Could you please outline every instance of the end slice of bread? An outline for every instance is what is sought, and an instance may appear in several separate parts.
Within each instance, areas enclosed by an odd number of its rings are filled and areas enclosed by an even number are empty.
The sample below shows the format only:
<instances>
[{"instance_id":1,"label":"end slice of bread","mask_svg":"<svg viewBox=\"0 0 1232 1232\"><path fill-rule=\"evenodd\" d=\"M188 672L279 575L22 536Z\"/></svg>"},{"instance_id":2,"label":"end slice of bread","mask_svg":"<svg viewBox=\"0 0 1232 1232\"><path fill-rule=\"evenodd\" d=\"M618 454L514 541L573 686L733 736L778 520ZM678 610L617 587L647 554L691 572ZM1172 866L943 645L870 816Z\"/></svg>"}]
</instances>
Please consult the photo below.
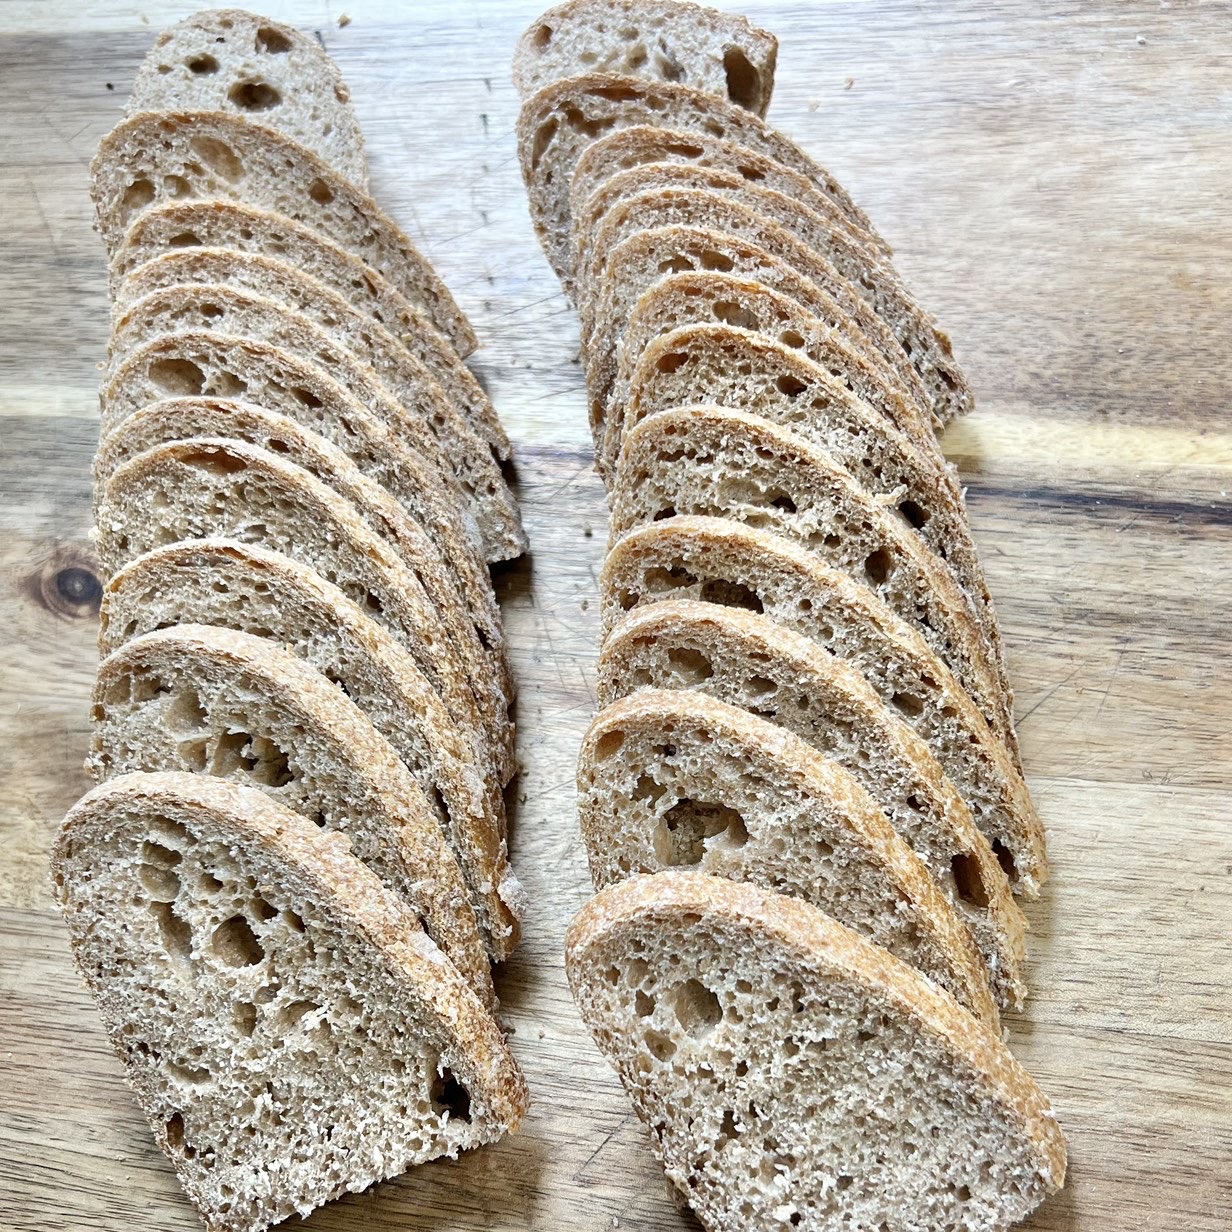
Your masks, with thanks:
<instances>
[{"instance_id":1,"label":"end slice of bread","mask_svg":"<svg viewBox=\"0 0 1232 1232\"><path fill-rule=\"evenodd\" d=\"M620 883L596 896L575 918L566 938L566 968L575 1000L598 1046L616 1070L639 1116L649 1127L655 1153L707 1228L731 1232L797 1225L829 1232L851 1227L926 1227L941 1232L993 1232L1024 1218L1065 1181L1065 1141L1045 1095L997 1037L919 974L808 904L749 885L695 873L667 872Z\"/></svg>"},{"instance_id":2,"label":"end slice of bread","mask_svg":"<svg viewBox=\"0 0 1232 1232\"><path fill-rule=\"evenodd\" d=\"M255 789L190 774L135 774L114 780L90 792L69 814L53 853L53 870L77 965L91 991L142 1111L200 1217L216 1232L255 1232L426 1161L494 1141L518 1127L529 1105L525 1081L494 1020L401 901L352 855L343 836L325 832Z\"/></svg>"},{"instance_id":3,"label":"end slice of bread","mask_svg":"<svg viewBox=\"0 0 1232 1232\"><path fill-rule=\"evenodd\" d=\"M346 179L366 189L369 174L362 132L350 103L350 91L320 42L285 24L238 9L201 11L161 33L138 69L126 113L187 109L226 112L257 120L310 149Z\"/></svg>"},{"instance_id":4,"label":"end slice of bread","mask_svg":"<svg viewBox=\"0 0 1232 1232\"><path fill-rule=\"evenodd\" d=\"M494 1001L490 972L471 899L458 862L423 793L391 747L356 705L307 663L262 637L211 626L182 624L133 638L101 663L93 694L91 743L87 766L97 782L136 771L181 771L225 779L261 789L320 828L345 833L359 858L410 905L430 935L485 1000Z\"/></svg>"},{"instance_id":5,"label":"end slice of bread","mask_svg":"<svg viewBox=\"0 0 1232 1232\"><path fill-rule=\"evenodd\" d=\"M706 696L685 692L648 690L616 701L599 713L583 740L578 769L579 814L593 878L598 889L626 877L679 867L753 883L805 899L923 973L996 1031L1000 1024L990 991L990 977L968 928L941 893L918 855L897 835L870 796L841 765L822 756L792 734L742 710Z\"/></svg>"},{"instance_id":6,"label":"end slice of bread","mask_svg":"<svg viewBox=\"0 0 1232 1232\"><path fill-rule=\"evenodd\" d=\"M763 117L772 95L778 43L773 35L752 25L746 18L681 0L573 0L545 11L521 36L513 59L513 81L520 95L527 96L584 67L588 72L602 72L675 82L716 95Z\"/></svg>"}]
</instances>

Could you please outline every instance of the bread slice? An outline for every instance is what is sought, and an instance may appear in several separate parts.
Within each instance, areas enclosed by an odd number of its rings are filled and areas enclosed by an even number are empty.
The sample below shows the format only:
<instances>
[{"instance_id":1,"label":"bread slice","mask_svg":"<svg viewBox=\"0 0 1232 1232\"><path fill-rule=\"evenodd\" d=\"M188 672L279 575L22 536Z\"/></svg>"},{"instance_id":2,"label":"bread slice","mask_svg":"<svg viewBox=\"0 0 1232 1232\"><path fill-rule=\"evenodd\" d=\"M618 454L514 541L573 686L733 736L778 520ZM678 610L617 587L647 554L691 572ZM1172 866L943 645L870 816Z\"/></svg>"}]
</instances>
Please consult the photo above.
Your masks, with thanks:
<instances>
[{"instance_id":1,"label":"bread slice","mask_svg":"<svg viewBox=\"0 0 1232 1232\"><path fill-rule=\"evenodd\" d=\"M959 682L918 633L899 618L870 590L783 537L723 519L682 516L637 529L618 542L605 561L601 582L603 631L609 633L625 613L667 600L694 600L763 613L780 627L811 641L823 654L846 662L866 679L886 706L922 739L970 808L980 829L991 836L995 854L1012 868L1008 851L995 835L1018 832L1034 836L1027 845L1043 849L1043 829L1024 780L1005 745L989 727Z\"/></svg>"},{"instance_id":2,"label":"bread slice","mask_svg":"<svg viewBox=\"0 0 1232 1232\"><path fill-rule=\"evenodd\" d=\"M90 170L98 225L110 255L116 251L133 221L149 209L171 201L223 199L279 213L318 230L384 276L448 338L463 356L479 345L470 326L437 273L406 236L364 191L341 177L306 148L259 124L220 111L144 112L124 120L103 139Z\"/></svg>"},{"instance_id":3,"label":"bread slice","mask_svg":"<svg viewBox=\"0 0 1232 1232\"><path fill-rule=\"evenodd\" d=\"M805 899L926 975L995 1031L999 1024L986 970L968 929L938 889L921 859L893 830L870 796L848 772L786 731L713 698L676 691L648 691L615 702L600 712L583 739L578 768L579 813L593 880L598 889L626 877L680 867L757 884Z\"/></svg>"},{"instance_id":4,"label":"bread slice","mask_svg":"<svg viewBox=\"0 0 1232 1232\"><path fill-rule=\"evenodd\" d=\"M264 638L212 626L184 624L132 639L101 664L93 693L91 746L86 765L97 782L136 771L178 771L208 775L259 788L319 827L345 834L357 856L422 919L426 930L486 1003L495 1002L488 962L461 869L421 789L359 708L308 664Z\"/></svg>"},{"instance_id":5,"label":"bread slice","mask_svg":"<svg viewBox=\"0 0 1232 1232\"><path fill-rule=\"evenodd\" d=\"M433 444L457 477L479 527L489 559L501 560L522 554L527 543L517 505L489 448L477 437L420 365L417 370L393 363L374 369L349 349L342 327L327 331L299 313L271 299L219 284L193 284L157 290L128 306L112 325L112 358L103 379L104 387L129 353L156 336L184 330L215 330L230 336L255 339L318 364L387 424L398 423L411 447L426 455ZM115 426L106 407L102 431Z\"/></svg>"},{"instance_id":6,"label":"bread slice","mask_svg":"<svg viewBox=\"0 0 1232 1232\"><path fill-rule=\"evenodd\" d=\"M493 960L504 960L515 946L526 897L508 864L503 797L480 773L465 735L411 657L386 630L369 617L333 583L288 556L234 540L210 539L170 544L134 559L110 579L103 593L99 641L101 653L110 654L132 638L180 623L211 625L265 637L304 660L354 702L389 743L415 779L461 860L471 885L495 887L481 895L489 918Z\"/></svg>"},{"instance_id":7,"label":"bread slice","mask_svg":"<svg viewBox=\"0 0 1232 1232\"><path fill-rule=\"evenodd\" d=\"M397 335L377 318L382 306L371 293L366 306L362 296L354 303L285 258L233 248L194 245L167 251L130 270L120 283L115 316L121 320L130 306L151 292L187 283L222 284L274 300L298 311L337 337L393 389L408 381L433 381L472 431L485 441L499 461L510 457L510 445L487 395L447 341L419 312L385 284L387 293L402 301L402 310L386 308L392 326L403 331ZM342 251L335 249L346 269L359 265L355 282L367 288L369 272Z\"/></svg>"},{"instance_id":8,"label":"bread slice","mask_svg":"<svg viewBox=\"0 0 1232 1232\"><path fill-rule=\"evenodd\" d=\"M668 163L647 165L622 172L600 188L575 223L580 279L599 278L614 236L628 234L618 219L625 204L655 193L697 195L700 205L709 206L714 195L744 207L768 225L775 242L753 235L754 242L795 265L795 248L778 233L785 230L819 262L830 265L828 288L842 278L888 326L898 345L897 366L916 378L915 386L923 386L934 417L944 424L969 411L974 404L971 388L954 358L950 341L904 286L895 269L873 248L855 241L838 226L833 205L822 215L794 196L748 181L738 174L706 167ZM711 225L704 210L681 220Z\"/></svg>"},{"instance_id":9,"label":"bread slice","mask_svg":"<svg viewBox=\"0 0 1232 1232\"><path fill-rule=\"evenodd\" d=\"M309 473L269 452L231 438L199 438L155 447L117 468L107 483L98 513L96 547L107 575L150 549L179 541L222 536L279 550L321 573L399 639L437 691L443 703L472 736L478 761L495 772L512 773L512 733L508 724L484 723L479 715L491 712L477 680L468 680L442 620L417 578L391 547L366 525L352 504Z\"/></svg>"},{"instance_id":10,"label":"bread slice","mask_svg":"<svg viewBox=\"0 0 1232 1232\"><path fill-rule=\"evenodd\" d=\"M469 679L482 683L485 716L492 718L506 711L514 690L498 614L491 590L485 587L477 598L467 597L428 535L384 489L363 474L337 448L289 418L240 401L209 399L176 399L152 404L126 419L102 441L95 463L96 486L105 490L106 479L122 464L157 446L186 439L211 438L244 441L301 468L350 502L367 526L395 550L430 600Z\"/></svg>"},{"instance_id":11,"label":"bread slice","mask_svg":"<svg viewBox=\"0 0 1232 1232\"><path fill-rule=\"evenodd\" d=\"M684 131L698 130L746 145L804 174L837 204L855 234L870 237L884 247L866 217L835 178L813 161L800 147L744 109L687 86L597 72L564 79L542 89L523 103L517 127L519 157L535 229L549 260L568 291L573 289L572 236L569 191L573 172L583 151L592 141L615 130L635 125L660 124Z\"/></svg>"},{"instance_id":12,"label":"bread slice","mask_svg":"<svg viewBox=\"0 0 1232 1232\"><path fill-rule=\"evenodd\" d=\"M566 972L582 1017L650 1130L654 1152L706 1227L731 1232L798 1226L828 1232L855 1228L927 1228L934 1232L992 1232L1024 1218L1065 1181L1066 1145L1046 1097L997 1036L909 967L806 903L749 884L674 870L619 883L591 900L574 919L566 937Z\"/></svg>"},{"instance_id":13,"label":"bread slice","mask_svg":"<svg viewBox=\"0 0 1232 1232\"><path fill-rule=\"evenodd\" d=\"M686 514L719 516L778 533L801 543L825 562L871 587L891 609L916 630L952 670L995 730L1007 733L1012 730L1011 694L972 604L943 560L923 547L917 535L865 493L839 464L802 438L754 415L711 407L688 407L656 414L626 433L617 478L611 492L613 542L632 527Z\"/></svg>"},{"instance_id":14,"label":"bread slice","mask_svg":"<svg viewBox=\"0 0 1232 1232\"><path fill-rule=\"evenodd\" d=\"M616 206L605 217L594 242L596 251L610 252L625 238L640 231L675 225L698 226L740 238L786 263L827 294L863 328L870 314L876 315L849 280L842 276L831 263L783 227L760 216L736 200L710 191L667 188L640 193ZM905 350L899 345L900 363L882 365L876 375L888 384L886 372L900 379L892 385L893 400L886 394L865 394L867 400L885 402L886 412L901 429L914 431L923 442L937 421L927 394L918 395L919 383L912 384ZM583 284L579 293L587 346L593 345L598 337L612 337L612 329L591 305L588 288L602 287L611 275L604 262L602 275ZM899 401L907 405L900 411Z\"/></svg>"},{"instance_id":15,"label":"bread slice","mask_svg":"<svg viewBox=\"0 0 1232 1232\"><path fill-rule=\"evenodd\" d=\"M764 116L772 95L778 43L773 34L753 26L746 18L679 0L572 0L548 10L529 27L519 41L513 60L513 81L520 95L527 96L583 68L589 72L601 72L680 83L721 97L760 116Z\"/></svg>"},{"instance_id":16,"label":"bread slice","mask_svg":"<svg viewBox=\"0 0 1232 1232\"><path fill-rule=\"evenodd\" d=\"M596 328L586 350L592 419L603 420L618 375L621 349L633 355L621 338L641 298L660 281L677 273L706 271L727 273L777 290L829 324L836 333L831 372L928 452L938 450L931 423L900 378L902 374L885 365L885 351L895 345L883 323L858 297L847 301L855 316L801 273L755 244L709 228L672 225L635 233L614 248L606 278L598 293L593 311Z\"/></svg>"},{"instance_id":17,"label":"bread slice","mask_svg":"<svg viewBox=\"0 0 1232 1232\"><path fill-rule=\"evenodd\" d=\"M155 402L202 395L231 399L241 394L245 400L289 417L338 446L367 475L385 487L432 536L456 573L489 582L479 531L467 509L465 496L430 435L422 439L428 458L409 449L401 411L393 424L384 422L316 364L261 342L199 330L183 330L140 345L116 368L114 376L99 392L104 417L117 422Z\"/></svg>"},{"instance_id":18,"label":"bread slice","mask_svg":"<svg viewBox=\"0 0 1232 1232\"><path fill-rule=\"evenodd\" d=\"M1000 659L1004 655L993 601L971 532L962 492L952 470L931 451L925 452L808 356L812 341L828 332L826 326L753 286L725 275L705 274L672 277L646 296L636 314L638 336L650 339L630 375L625 412L609 407L609 424L632 425L660 411L706 401L747 411L795 432L828 453L888 509L894 509L927 546L946 561L972 601ZM711 324L674 326L674 322L710 318L729 307L741 314L737 319L751 328ZM802 343L797 347L785 346L770 335L772 331Z\"/></svg>"},{"instance_id":19,"label":"bread slice","mask_svg":"<svg viewBox=\"0 0 1232 1232\"><path fill-rule=\"evenodd\" d=\"M693 691L739 707L792 733L853 776L912 850L923 860L943 893L973 932L1001 1005L1021 1005L1025 920L1012 901L1011 888L987 837L977 829L972 814L923 741L848 663L830 659L810 641L776 626L764 616L691 601L669 601L635 611L613 630L601 652L598 688L601 706L645 690ZM1035 835L1020 825L1008 834L996 833L1004 850L1009 842L1035 886L1046 862Z\"/></svg>"},{"instance_id":20,"label":"bread slice","mask_svg":"<svg viewBox=\"0 0 1232 1232\"><path fill-rule=\"evenodd\" d=\"M367 188L368 170L362 132L350 103L350 91L321 43L289 26L235 8L197 13L160 34L138 69L126 115L147 111L184 110L221 111L252 118L308 148L340 174L362 188Z\"/></svg>"},{"instance_id":21,"label":"bread slice","mask_svg":"<svg viewBox=\"0 0 1232 1232\"><path fill-rule=\"evenodd\" d=\"M402 903L350 854L343 836L325 833L256 789L194 775L136 773L97 787L70 812L55 848L52 865L77 964L93 996L135 1096L192 1203L213 1232L254 1232L432 1158L479 1146L517 1128L528 1108L526 1083L494 1020Z\"/></svg>"}]
</instances>

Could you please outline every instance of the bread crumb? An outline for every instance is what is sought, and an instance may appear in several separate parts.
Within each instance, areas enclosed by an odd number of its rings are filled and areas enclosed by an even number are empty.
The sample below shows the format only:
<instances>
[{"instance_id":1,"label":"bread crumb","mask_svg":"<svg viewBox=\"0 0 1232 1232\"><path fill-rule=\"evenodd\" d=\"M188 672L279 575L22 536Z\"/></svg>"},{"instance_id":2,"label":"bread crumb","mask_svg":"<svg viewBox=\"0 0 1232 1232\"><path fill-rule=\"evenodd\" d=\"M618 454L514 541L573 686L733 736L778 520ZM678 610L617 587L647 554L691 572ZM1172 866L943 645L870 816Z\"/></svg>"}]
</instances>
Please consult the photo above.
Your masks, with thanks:
<instances>
[{"instance_id":1,"label":"bread crumb","mask_svg":"<svg viewBox=\"0 0 1232 1232\"><path fill-rule=\"evenodd\" d=\"M543 1028L539 1028L537 1033L540 1040L546 1039L546 1032Z\"/></svg>"},{"instance_id":2,"label":"bread crumb","mask_svg":"<svg viewBox=\"0 0 1232 1232\"><path fill-rule=\"evenodd\" d=\"M351 16L345 13L340 15L337 23L340 28L344 28L350 25L352 20Z\"/></svg>"},{"instance_id":3,"label":"bread crumb","mask_svg":"<svg viewBox=\"0 0 1232 1232\"><path fill-rule=\"evenodd\" d=\"M814 98L808 101L808 109L810 113L816 112L819 108L820 104L819 100Z\"/></svg>"},{"instance_id":4,"label":"bread crumb","mask_svg":"<svg viewBox=\"0 0 1232 1232\"><path fill-rule=\"evenodd\" d=\"M854 85L854 77L846 77L844 84L844 89L850 90Z\"/></svg>"},{"instance_id":5,"label":"bread crumb","mask_svg":"<svg viewBox=\"0 0 1232 1232\"><path fill-rule=\"evenodd\" d=\"M587 522L583 527L583 536L588 539L593 537L593 527Z\"/></svg>"},{"instance_id":6,"label":"bread crumb","mask_svg":"<svg viewBox=\"0 0 1232 1232\"><path fill-rule=\"evenodd\" d=\"M582 611L587 611L589 608L589 599L582 599L580 606Z\"/></svg>"},{"instance_id":7,"label":"bread crumb","mask_svg":"<svg viewBox=\"0 0 1232 1232\"><path fill-rule=\"evenodd\" d=\"M1140 34L1136 36L1136 42L1138 46L1145 46L1147 43L1146 37Z\"/></svg>"}]
</instances>

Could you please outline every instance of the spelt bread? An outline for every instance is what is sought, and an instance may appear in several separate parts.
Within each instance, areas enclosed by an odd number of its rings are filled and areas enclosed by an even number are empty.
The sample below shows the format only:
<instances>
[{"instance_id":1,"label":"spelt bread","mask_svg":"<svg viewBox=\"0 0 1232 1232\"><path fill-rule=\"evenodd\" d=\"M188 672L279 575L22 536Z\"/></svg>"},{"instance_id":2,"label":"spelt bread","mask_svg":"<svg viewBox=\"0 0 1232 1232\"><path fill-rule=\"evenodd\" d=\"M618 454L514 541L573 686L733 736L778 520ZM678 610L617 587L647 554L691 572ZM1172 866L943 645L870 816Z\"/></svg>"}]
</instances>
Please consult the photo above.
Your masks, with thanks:
<instances>
[{"instance_id":1,"label":"spelt bread","mask_svg":"<svg viewBox=\"0 0 1232 1232\"><path fill-rule=\"evenodd\" d=\"M1011 691L998 672L997 656L979 624L975 609L946 563L922 545L918 537L863 490L839 464L802 438L753 415L711 407L691 407L662 412L644 420L626 434L616 481L611 492L613 542L634 526L686 514L718 516L779 533L809 548L818 558L871 587L893 611L922 634L929 645L951 669L998 731L1012 731Z\"/></svg>"},{"instance_id":2,"label":"spelt bread","mask_svg":"<svg viewBox=\"0 0 1232 1232\"><path fill-rule=\"evenodd\" d=\"M810 250L814 258L831 266L830 283L843 279L887 325L898 344L897 366L923 386L934 417L944 424L969 411L974 403L970 388L953 356L950 340L908 292L892 266L874 250L856 242L836 226L832 209L823 216L795 197L746 180L740 175L712 168L667 163L652 164L622 172L606 183L585 207L585 212L576 222L579 279L598 276L611 242L606 220L619 213L622 203L649 192L697 193L706 200L716 195L748 209L767 224L776 244L757 237L754 241L794 264L794 246L784 244L780 229Z\"/></svg>"},{"instance_id":3,"label":"spelt bread","mask_svg":"<svg viewBox=\"0 0 1232 1232\"><path fill-rule=\"evenodd\" d=\"M463 492L430 438L423 439L434 458L419 456L408 447L400 416L391 426L379 419L319 366L263 343L202 331L186 331L153 339L135 349L119 366L99 395L105 417L117 422L148 405L163 400L204 395L230 399L240 396L267 409L287 415L343 450L364 473L386 488L430 534L457 573L489 584L478 528L467 511Z\"/></svg>"},{"instance_id":4,"label":"spelt bread","mask_svg":"<svg viewBox=\"0 0 1232 1232\"><path fill-rule=\"evenodd\" d=\"M222 536L271 548L295 558L333 582L403 643L449 710L471 735L478 761L494 771L505 771L511 759L511 732L482 724L476 699L440 618L418 581L394 550L366 525L351 503L302 469L265 450L230 438L198 438L154 447L119 467L107 481L97 519L96 548L107 575L152 548L180 541Z\"/></svg>"},{"instance_id":5,"label":"spelt bread","mask_svg":"<svg viewBox=\"0 0 1232 1232\"><path fill-rule=\"evenodd\" d=\"M342 264L341 272L354 274L347 296L340 294L286 257L228 247L207 247L197 244L165 252L130 270L119 284L116 317L121 318L132 303L153 291L185 283L219 283L272 299L296 310L334 334L394 388L409 379L434 381L471 429L485 441L501 461L510 457L509 441L486 394L447 341L422 315L386 284L383 293L401 300L402 307L381 304L376 295L355 294L355 284L367 288L370 273L341 250L334 249ZM308 235L308 243L326 244L326 240ZM379 316L388 316L392 330L384 325Z\"/></svg>"},{"instance_id":6,"label":"spelt bread","mask_svg":"<svg viewBox=\"0 0 1232 1232\"><path fill-rule=\"evenodd\" d=\"M151 404L126 419L103 440L95 460L96 488L105 488L106 480L119 466L154 447L179 440L205 438L239 440L274 454L312 475L348 501L370 529L392 546L432 603L468 678L482 685L483 714L488 721L504 712L513 689L502 638L494 641L485 622L491 618L499 635L499 616L490 589L483 589L492 608L471 616L471 602L461 596L458 583L425 532L384 489L361 473L341 452L294 420L243 402L212 399L177 399Z\"/></svg>"},{"instance_id":7,"label":"spelt bread","mask_svg":"<svg viewBox=\"0 0 1232 1232\"><path fill-rule=\"evenodd\" d=\"M632 372L626 410L618 417L629 427L660 411L704 401L745 410L791 430L827 452L888 509L894 509L929 548L947 562L974 605L1000 659L1004 657L994 605L972 536L961 489L952 471L932 451L924 452L807 356L813 340L827 328L806 314L792 311L790 302L766 302L773 294L724 275L682 275L661 284L638 306L638 334L651 339ZM730 306L750 328L705 324L674 328L674 321L710 317ZM759 332L762 324L781 328L780 336L803 340L800 347L789 347Z\"/></svg>"},{"instance_id":8,"label":"spelt bread","mask_svg":"<svg viewBox=\"0 0 1232 1232\"><path fill-rule=\"evenodd\" d=\"M254 1232L429 1159L488 1143L517 1128L529 1104L524 1079L496 1024L405 906L350 854L343 836L326 833L255 789L194 775L137 773L97 787L71 811L55 846L53 869L76 960L155 1137L210 1232Z\"/></svg>"},{"instance_id":9,"label":"spelt bread","mask_svg":"<svg viewBox=\"0 0 1232 1232\"><path fill-rule=\"evenodd\" d=\"M993 835L994 852L1008 864L1010 855L994 836L1004 830L1035 835L1031 845L1043 848L1043 830L1023 778L1003 743L989 727L955 677L921 637L869 590L782 537L722 519L679 517L632 531L614 547L604 564L601 585L603 631L607 635L626 612L666 600L695 600L763 613L781 627L810 640L826 654L846 662L861 674L891 711L906 722L925 743L970 808L982 831Z\"/></svg>"},{"instance_id":10,"label":"spelt bread","mask_svg":"<svg viewBox=\"0 0 1232 1232\"><path fill-rule=\"evenodd\" d=\"M145 112L124 120L103 139L90 170L98 225L110 255L117 250L131 224L147 210L171 201L223 199L278 213L318 230L388 279L411 303L421 308L463 356L478 346L473 331L437 273L406 236L363 190L341 178L306 148L261 125L220 111Z\"/></svg>"},{"instance_id":11,"label":"spelt bread","mask_svg":"<svg viewBox=\"0 0 1232 1232\"><path fill-rule=\"evenodd\" d=\"M698 226L738 238L782 260L826 293L863 328L873 311L851 284L825 260L779 225L766 220L737 201L706 190L688 191L670 188L652 190L627 199L607 214L595 239L595 252L609 252L631 234L673 225ZM872 373L854 370L849 380L871 388L862 395L885 412L898 427L914 432L923 442L932 434L933 416L927 396L915 397L903 372L906 362L894 368L882 364ZM610 324L590 310L589 288L602 287L611 275L605 267L601 276L582 285L580 296L587 346L599 338L618 337L619 323ZM886 391L870 386L874 376L889 387ZM842 362L834 363L836 375L843 371Z\"/></svg>"},{"instance_id":12,"label":"spelt bread","mask_svg":"<svg viewBox=\"0 0 1232 1232\"><path fill-rule=\"evenodd\" d=\"M892 370L884 363L884 351L892 342L881 320L861 301L852 305L857 315L853 316L805 276L758 246L722 232L700 227L665 226L633 234L613 250L607 277L599 290L595 309L596 333L586 346L592 418L602 419L619 371L621 337L641 298L661 280L681 272L724 272L775 289L812 311L833 328L838 335L831 373L882 413L924 449L934 452L938 447L930 423ZM879 329L887 335L884 344L869 344Z\"/></svg>"},{"instance_id":13,"label":"spelt bread","mask_svg":"<svg viewBox=\"0 0 1232 1232\"><path fill-rule=\"evenodd\" d=\"M421 788L494 923L492 957L499 962L513 950L526 898L508 863L503 798L479 774L465 736L408 653L334 584L291 558L258 546L225 539L208 539L157 548L124 566L106 585L100 619L100 651L106 656L134 637L181 623L213 625L265 637L306 661L356 703L398 755Z\"/></svg>"},{"instance_id":14,"label":"spelt bread","mask_svg":"<svg viewBox=\"0 0 1232 1232\"><path fill-rule=\"evenodd\" d=\"M93 693L91 745L86 764L96 782L137 771L180 771L222 778L259 789L322 828L345 834L356 855L422 919L425 929L485 1002L494 1003L489 966L461 869L421 789L359 708L308 664L264 638L212 626L184 624L132 639L101 664Z\"/></svg>"},{"instance_id":15,"label":"spelt bread","mask_svg":"<svg viewBox=\"0 0 1232 1232\"><path fill-rule=\"evenodd\" d=\"M566 969L575 1001L600 1049L617 1071L668 1175L710 1232L742 1232L794 1225L823 1232L884 1228L960 1232L994 1232L1024 1218L1065 1181L1066 1145L1047 1099L998 1038L922 976L807 903L748 884L674 870L617 884L588 903L573 921L566 938Z\"/></svg>"},{"instance_id":16,"label":"spelt bread","mask_svg":"<svg viewBox=\"0 0 1232 1232\"><path fill-rule=\"evenodd\" d=\"M698 130L748 146L805 175L837 204L853 233L883 245L866 218L839 183L790 140L747 111L704 92L682 85L601 73L567 78L544 88L523 103L517 127L520 164L529 195L532 220L544 250L566 289L573 289L570 183L579 158L590 142L619 128L656 123L689 132Z\"/></svg>"},{"instance_id":17,"label":"spelt bread","mask_svg":"<svg viewBox=\"0 0 1232 1232\"><path fill-rule=\"evenodd\" d=\"M601 653L598 684L601 705L644 690L696 691L741 708L786 730L850 773L912 850L924 861L941 890L973 931L1001 1005L1021 1004L1025 921L1012 900L1010 886L987 838L978 831L969 810L926 745L849 664L828 657L809 641L776 626L764 616L691 601L671 601L634 612L613 630ZM1023 868L1035 876L1044 863L1031 834L1018 827L1010 836L1015 854L1027 851L1036 862Z\"/></svg>"},{"instance_id":18,"label":"spelt bread","mask_svg":"<svg viewBox=\"0 0 1232 1232\"><path fill-rule=\"evenodd\" d=\"M320 42L290 27L239 9L202 11L160 34L138 70L126 114L170 110L222 111L252 118L308 148L345 178L366 189L368 173L362 132L350 104L350 91Z\"/></svg>"},{"instance_id":19,"label":"spelt bread","mask_svg":"<svg viewBox=\"0 0 1232 1232\"><path fill-rule=\"evenodd\" d=\"M260 341L319 365L386 424L397 425L410 446L425 456L443 457L458 479L481 533L488 558L496 561L520 555L527 546L517 505L487 445L473 432L422 367L373 369L346 346L344 330L325 330L297 312L273 300L218 284L194 284L157 290L130 305L112 323L112 358L103 379L104 387L129 353L158 335L207 330ZM105 407L103 432L115 426Z\"/></svg>"},{"instance_id":20,"label":"spelt bread","mask_svg":"<svg viewBox=\"0 0 1232 1232\"><path fill-rule=\"evenodd\" d=\"M617 702L600 712L583 740L578 769L579 813L594 883L598 889L629 876L680 867L757 884L805 899L920 971L995 1030L999 1019L989 991L989 977L968 929L941 894L922 861L892 829L877 806L851 775L786 731L709 697L677 692L646 692Z\"/></svg>"},{"instance_id":21,"label":"spelt bread","mask_svg":"<svg viewBox=\"0 0 1232 1232\"><path fill-rule=\"evenodd\" d=\"M722 97L760 116L765 116L773 88L778 43L773 34L755 27L744 17L677 0L572 0L548 10L528 28L519 41L513 60L513 81L523 98L580 69L675 82Z\"/></svg>"}]
</instances>

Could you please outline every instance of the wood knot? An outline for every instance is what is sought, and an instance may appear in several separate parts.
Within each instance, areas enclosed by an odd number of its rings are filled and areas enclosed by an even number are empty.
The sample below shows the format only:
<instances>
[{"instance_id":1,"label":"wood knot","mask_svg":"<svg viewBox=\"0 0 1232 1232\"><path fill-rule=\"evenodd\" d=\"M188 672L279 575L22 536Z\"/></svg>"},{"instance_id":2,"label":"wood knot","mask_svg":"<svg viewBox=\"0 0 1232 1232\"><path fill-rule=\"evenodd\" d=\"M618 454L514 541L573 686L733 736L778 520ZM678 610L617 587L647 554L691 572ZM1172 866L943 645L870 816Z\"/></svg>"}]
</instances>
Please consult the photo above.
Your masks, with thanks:
<instances>
[{"instance_id":1,"label":"wood knot","mask_svg":"<svg viewBox=\"0 0 1232 1232\"><path fill-rule=\"evenodd\" d=\"M66 544L55 547L51 553L27 578L24 589L32 600L55 616L68 620L97 618L100 610L103 588L98 562L92 553L76 545Z\"/></svg>"}]
</instances>

